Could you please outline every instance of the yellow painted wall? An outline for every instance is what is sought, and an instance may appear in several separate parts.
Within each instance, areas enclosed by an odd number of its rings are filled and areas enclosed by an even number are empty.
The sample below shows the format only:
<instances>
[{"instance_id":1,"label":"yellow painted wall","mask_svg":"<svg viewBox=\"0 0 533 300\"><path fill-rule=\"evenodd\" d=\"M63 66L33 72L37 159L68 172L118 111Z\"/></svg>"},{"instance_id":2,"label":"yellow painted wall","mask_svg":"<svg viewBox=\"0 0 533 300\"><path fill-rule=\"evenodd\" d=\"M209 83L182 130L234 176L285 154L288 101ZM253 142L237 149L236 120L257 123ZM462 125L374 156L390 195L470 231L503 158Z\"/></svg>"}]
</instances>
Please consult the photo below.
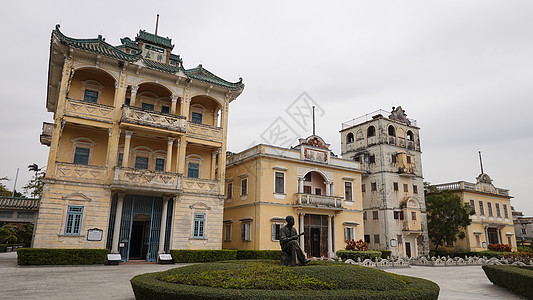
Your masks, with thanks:
<instances>
[{"instance_id":1,"label":"yellow painted wall","mask_svg":"<svg viewBox=\"0 0 533 300\"><path fill-rule=\"evenodd\" d=\"M71 81L68 97L76 99L83 100L84 97L82 89L82 81L90 80L94 80L103 85L102 93L99 95L98 104L113 106L114 95L115 91L115 82L113 78L106 74L102 72L91 69L84 69L76 71Z\"/></svg>"},{"instance_id":2,"label":"yellow painted wall","mask_svg":"<svg viewBox=\"0 0 533 300\"><path fill-rule=\"evenodd\" d=\"M90 154L89 165L100 166L105 166L106 160L108 137L107 131L101 130L90 130L72 126L66 125L63 131L63 135L61 136L58 154L58 161L63 162L72 163L74 159L74 151L75 151L72 140L81 137L89 138L96 144Z\"/></svg>"}]
</instances>

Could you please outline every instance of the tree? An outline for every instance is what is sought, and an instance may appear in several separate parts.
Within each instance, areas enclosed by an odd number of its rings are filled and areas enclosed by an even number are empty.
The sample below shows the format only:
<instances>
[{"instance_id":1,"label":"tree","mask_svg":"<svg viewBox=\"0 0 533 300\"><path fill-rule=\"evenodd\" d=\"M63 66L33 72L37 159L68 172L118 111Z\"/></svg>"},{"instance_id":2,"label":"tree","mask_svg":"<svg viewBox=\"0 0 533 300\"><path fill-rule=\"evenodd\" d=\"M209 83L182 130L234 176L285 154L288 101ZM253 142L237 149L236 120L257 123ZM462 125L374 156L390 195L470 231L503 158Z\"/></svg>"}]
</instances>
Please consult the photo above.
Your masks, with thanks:
<instances>
[{"instance_id":1,"label":"tree","mask_svg":"<svg viewBox=\"0 0 533 300\"><path fill-rule=\"evenodd\" d=\"M16 235L16 229L12 226L7 224L0 227L0 243L3 244L9 244L16 243L18 239Z\"/></svg>"},{"instance_id":2,"label":"tree","mask_svg":"<svg viewBox=\"0 0 533 300\"><path fill-rule=\"evenodd\" d=\"M1 181L6 181L10 180L6 177L1 177L3 178L0 178L0 196L11 196L12 194L12 192L8 190L8 189Z\"/></svg>"},{"instance_id":3,"label":"tree","mask_svg":"<svg viewBox=\"0 0 533 300\"><path fill-rule=\"evenodd\" d=\"M463 230L471 223L470 215L475 213L468 203L463 203L460 197L448 190L438 191L430 189L427 190L426 201L427 211L428 229L429 237L436 246L436 250L445 243L447 239L454 241L465 238L465 234Z\"/></svg>"},{"instance_id":4,"label":"tree","mask_svg":"<svg viewBox=\"0 0 533 300\"><path fill-rule=\"evenodd\" d=\"M43 185L43 181L45 173L45 172L41 170L44 168L39 168L37 164L34 163L28 166L29 171L31 171L35 172L33 177L23 188L26 193L31 193L29 194L33 197L40 198L42 193Z\"/></svg>"}]
</instances>

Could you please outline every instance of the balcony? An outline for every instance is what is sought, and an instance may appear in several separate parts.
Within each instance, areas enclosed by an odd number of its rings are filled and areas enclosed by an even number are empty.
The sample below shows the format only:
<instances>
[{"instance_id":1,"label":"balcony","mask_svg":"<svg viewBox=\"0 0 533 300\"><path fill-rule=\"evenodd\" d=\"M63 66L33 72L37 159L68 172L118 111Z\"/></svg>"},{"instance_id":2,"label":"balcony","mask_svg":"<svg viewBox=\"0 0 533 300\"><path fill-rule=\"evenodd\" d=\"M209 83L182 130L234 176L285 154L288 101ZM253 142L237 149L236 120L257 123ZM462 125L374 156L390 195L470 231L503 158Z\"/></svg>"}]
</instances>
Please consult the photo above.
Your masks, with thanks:
<instances>
[{"instance_id":1,"label":"balcony","mask_svg":"<svg viewBox=\"0 0 533 300\"><path fill-rule=\"evenodd\" d=\"M417 232L423 230L421 229L421 225L419 222L415 221L404 221L403 223L402 230L405 231L413 231Z\"/></svg>"},{"instance_id":2,"label":"balcony","mask_svg":"<svg viewBox=\"0 0 533 300\"><path fill-rule=\"evenodd\" d=\"M222 142L223 138L222 133L222 128L212 126L203 124L199 124L191 122L188 122L187 131L187 136L189 136L207 140L218 142Z\"/></svg>"},{"instance_id":3,"label":"balcony","mask_svg":"<svg viewBox=\"0 0 533 300\"><path fill-rule=\"evenodd\" d=\"M105 166L99 166L83 165L70 163L60 162L56 162L56 168L54 173L54 177L58 179L65 180L81 181L88 182L99 183L103 183L106 178L107 171Z\"/></svg>"},{"instance_id":4,"label":"balcony","mask_svg":"<svg viewBox=\"0 0 533 300\"><path fill-rule=\"evenodd\" d=\"M398 170L399 175L402 176L411 177L415 175L415 170L414 166L409 167L405 167L405 166L403 167L399 167Z\"/></svg>"},{"instance_id":5,"label":"balcony","mask_svg":"<svg viewBox=\"0 0 533 300\"><path fill-rule=\"evenodd\" d=\"M141 169L137 169L125 167L115 167L112 188L154 192L167 192L176 193L181 187L181 174Z\"/></svg>"},{"instance_id":6,"label":"balcony","mask_svg":"<svg viewBox=\"0 0 533 300\"><path fill-rule=\"evenodd\" d=\"M215 194L219 194L220 190L220 182L217 180L213 180L197 178L187 177L183 177L183 188L184 192L196 193Z\"/></svg>"},{"instance_id":7,"label":"balcony","mask_svg":"<svg viewBox=\"0 0 533 300\"><path fill-rule=\"evenodd\" d=\"M342 208L342 202L343 198L339 197L308 194L304 194L296 193L295 196L295 205L311 207L315 207L338 208Z\"/></svg>"},{"instance_id":8,"label":"balcony","mask_svg":"<svg viewBox=\"0 0 533 300\"><path fill-rule=\"evenodd\" d=\"M55 125L56 124L43 122L42 132L40 136L40 143L44 145L51 146L52 134L55 127Z\"/></svg>"},{"instance_id":9,"label":"balcony","mask_svg":"<svg viewBox=\"0 0 533 300\"><path fill-rule=\"evenodd\" d=\"M153 111L149 111L136 107L132 107L124 105L122 108L121 122L126 122L141 125L165 129L168 130L185 132L185 118L181 116L177 116Z\"/></svg>"},{"instance_id":10,"label":"balcony","mask_svg":"<svg viewBox=\"0 0 533 300\"><path fill-rule=\"evenodd\" d=\"M415 148L415 146L414 141L408 140L407 143L407 148L411 150L414 150Z\"/></svg>"},{"instance_id":11,"label":"balcony","mask_svg":"<svg viewBox=\"0 0 533 300\"><path fill-rule=\"evenodd\" d=\"M65 115L70 116L93 120L108 122L112 122L113 112L114 107L105 105L89 102L71 98L67 98L66 101L65 111Z\"/></svg>"}]
</instances>

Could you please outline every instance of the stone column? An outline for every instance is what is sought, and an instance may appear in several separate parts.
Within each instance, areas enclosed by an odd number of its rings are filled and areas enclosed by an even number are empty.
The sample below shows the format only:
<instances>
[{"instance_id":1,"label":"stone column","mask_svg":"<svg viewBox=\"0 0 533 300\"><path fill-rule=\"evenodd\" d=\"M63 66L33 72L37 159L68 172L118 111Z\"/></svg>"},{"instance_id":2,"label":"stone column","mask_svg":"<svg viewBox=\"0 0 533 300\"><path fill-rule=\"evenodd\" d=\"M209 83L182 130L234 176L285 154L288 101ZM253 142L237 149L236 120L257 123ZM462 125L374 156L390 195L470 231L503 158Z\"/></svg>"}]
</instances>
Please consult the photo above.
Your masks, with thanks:
<instances>
[{"instance_id":1,"label":"stone column","mask_svg":"<svg viewBox=\"0 0 533 300\"><path fill-rule=\"evenodd\" d=\"M168 206L168 202L169 198L164 196L163 201L162 212L161 219L161 223L159 239L159 244L158 253L164 253L165 236L166 228L167 214Z\"/></svg>"},{"instance_id":2,"label":"stone column","mask_svg":"<svg viewBox=\"0 0 533 300\"><path fill-rule=\"evenodd\" d=\"M305 178L302 177L298 178L298 184L299 182L298 191L299 193L303 193L304 191L304 179Z\"/></svg>"},{"instance_id":3,"label":"stone column","mask_svg":"<svg viewBox=\"0 0 533 300\"><path fill-rule=\"evenodd\" d=\"M122 167L129 167L129 155L130 149L131 137L133 133L132 131L125 131L125 139L124 150L123 154Z\"/></svg>"},{"instance_id":4,"label":"stone column","mask_svg":"<svg viewBox=\"0 0 533 300\"><path fill-rule=\"evenodd\" d=\"M304 232L305 228L304 227L304 219L305 213L300 213L298 214L299 220L298 219L299 225L299 234L303 232ZM304 243L305 243L304 235L302 235L299 237L299 241L300 247L306 256L305 251L305 247Z\"/></svg>"},{"instance_id":5,"label":"stone column","mask_svg":"<svg viewBox=\"0 0 533 300\"><path fill-rule=\"evenodd\" d=\"M331 189L330 193L330 196L335 196L334 186L334 182L331 182L330 185L330 191Z\"/></svg>"},{"instance_id":6,"label":"stone column","mask_svg":"<svg viewBox=\"0 0 533 300\"><path fill-rule=\"evenodd\" d=\"M177 95L172 94L171 97L171 109L170 113L172 114L176 114L177 101L178 97Z\"/></svg>"},{"instance_id":7,"label":"stone column","mask_svg":"<svg viewBox=\"0 0 533 300\"><path fill-rule=\"evenodd\" d=\"M176 166L176 173L179 173L179 167L180 153L181 155L180 148L181 140L179 137L176 142L177 149L176 152L176 158L175 162Z\"/></svg>"},{"instance_id":8,"label":"stone column","mask_svg":"<svg viewBox=\"0 0 533 300\"><path fill-rule=\"evenodd\" d=\"M178 164L178 173L184 174L185 170L185 165L186 149L187 143L185 137L186 136L182 136L181 135L179 144L180 143Z\"/></svg>"},{"instance_id":9,"label":"stone column","mask_svg":"<svg viewBox=\"0 0 533 300\"><path fill-rule=\"evenodd\" d=\"M219 154L220 148L218 148L218 149L212 152L211 169L210 179L212 180L216 180L216 157L218 152Z\"/></svg>"},{"instance_id":10,"label":"stone column","mask_svg":"<svg viewBox=\"0 0 533 300\"><path fill-rule=\"evenodd\" d=\"M131 91L130 106L135 106L136 101L136 97L139 86L131 86Z\"/></svg>"},{"instance_id":11,"label":"stone column","mask_svg":"<svg viewBox=\"0 0 533 300\"><path fill-rule=\"evenodd\" d=\"M333 259L334 255L332 247L333 243L332 225L332 220L333 216L329 215L328 216L328 257Z\"/></svg>"},{"instance_id":12,"label":"stone column","mask_svg":"<svg viewBox=\"0 0 533 300\"><path fill-rule=\"evenodd\" d=\"M175 138L169 137L168 136L167 143L167 153L165 165L165 171L170 173L171 169L172 155L173 143L175 140Z\"/></svg>"},{"instance_id":13,"label":"stone column","mask_svg":"<svg viewBox=\"0 0 533 300\"><path fill-rule=\"evenodd\" d=\"M331 183L329 182L325 182L326 188L326 196L330 196L331 194L330 195L331 187Z\"/></svg>"},{"instance_id":14,"label":"stone column","mask_svg":"<svg viewBox=\"0 0 533 300\"><path fill-rule=\"evenodd\" d=\"M113 234L112 247L111 252L114 253L119 253L118 248L120 237L121 218L122 216L123 201L125 196L126 195L121 193L119 194L118 195L117 204L115 216L114 229Z\"/></svg>"}]
</instances>

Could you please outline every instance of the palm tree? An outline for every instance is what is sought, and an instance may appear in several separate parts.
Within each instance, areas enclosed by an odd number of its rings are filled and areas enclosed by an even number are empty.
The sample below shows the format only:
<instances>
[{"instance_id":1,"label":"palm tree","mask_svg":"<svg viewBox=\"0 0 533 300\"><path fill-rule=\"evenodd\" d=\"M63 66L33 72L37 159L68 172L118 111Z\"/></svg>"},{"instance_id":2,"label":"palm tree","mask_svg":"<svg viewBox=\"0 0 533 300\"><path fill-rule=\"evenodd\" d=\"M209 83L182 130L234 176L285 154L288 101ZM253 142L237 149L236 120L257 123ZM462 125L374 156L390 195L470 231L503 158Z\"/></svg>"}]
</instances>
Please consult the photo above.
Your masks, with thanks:
<instances>
[{"instance_id":1,"label":"palm tree","mask_svg":"<svg viewBox=\"0 0 533 300\"><path fill-rule=\"evenodd\" d=\"M39 168L37 164L35 163L32 164L28 166L29 171L32 171L36 173L40 171L41 171L42 168Z\"/></svg>"}]
</instances>

